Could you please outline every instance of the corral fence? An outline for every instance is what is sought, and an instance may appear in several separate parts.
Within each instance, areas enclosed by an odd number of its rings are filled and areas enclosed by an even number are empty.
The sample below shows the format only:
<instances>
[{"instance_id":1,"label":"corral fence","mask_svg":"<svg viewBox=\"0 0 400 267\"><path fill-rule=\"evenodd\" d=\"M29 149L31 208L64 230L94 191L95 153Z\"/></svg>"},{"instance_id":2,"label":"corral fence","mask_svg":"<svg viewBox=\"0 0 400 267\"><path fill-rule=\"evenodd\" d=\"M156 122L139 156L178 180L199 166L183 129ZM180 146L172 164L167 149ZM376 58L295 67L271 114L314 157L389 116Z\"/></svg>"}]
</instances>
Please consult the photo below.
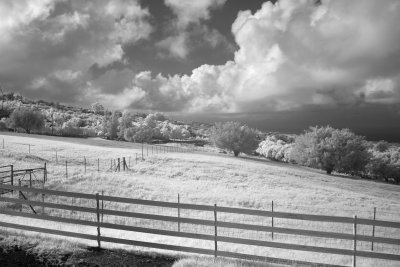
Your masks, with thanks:
<instances>
[{"instance_id":1,"label":"corral fence","mask_svg":"<svg viewBox=\"0 0 400 267\"><path fill-rule=\"evenodd\" d=\"M31 187L34 185L39 184L43 186L47 180L47 165L45 162L43 167L34 168L20 169L16 169L14 165L10 165L0 166L0 185L9 185L14 186L12 185L27 186ZM9 192L9 190L0 190L0 195L4 194Z\"/></svg>"},{"instance_id":2,"label":"corral fence","mask_svg":"<svg viewBox=\"0 0 400 267\"><path fill-rule=\"evenodd\" d=\"M68 168L74 166L81 166L84 173L88 171L114 171L129 170L133 164L155 155L159 154L188 152L196 150L194 148L181 146L162 145L142 143L137 143L139 152L132 154L134 155L117 158L93 158L85 156L71 158L63 156L58 149L54 149L54 152L50 158L47 150L46 155L40 159L48 163L54 164L58 166L63 166L65 170L65 176L68 177L69 173ZM41 154L40 146L26 143L5 143L4 137L2 140L2 148L3 150L9 147L15 149L16 145L21 147L23 153L31 154L39 157ZM125 157L125 164L121 163L118 164L118 160L122 161ZM2 169L0 169L0 183L1 181L1 173Z\"/></svg>"},{"instance_id":3,"label":"corral fence","mask_svg":"<svg viewBox=\"0 0 400 267\"><path fill-rule=\"evenodd\" d=\"M10 203L42 207L43 214L33 214L29 212L22 212L8 209L2 206L0 210L0 214L77 225L84 227L95 227L96 231L92 234L61 230L57 230L5 221L4 218L0 223L1 227L23 230L96 241L99 248L105 242L166 250L240 259L293 264L314 264L316 263L295 260L262 256L251 254L226 251L219 248L220 245L225 243L247 246L253 246L282 249L289 251L300 251L339 255L352 258L352 266L357 266L357 260L361 258L380 259L400 262L400 254L386 253L359 250L358 242L371 242L400 246L400 239L365 235L358 232L358 227L365 225L374 227L400 229L400 222L366 219L355 217L328 216L259 210L208 205L189 204L117 197L98 194L79 193L15 186L1 184L0 189L52 196L91 200L94 206L86 207L61 203L55 203L14 198L10 196L0 196L0 203ZM236 229L281 234L294 235L302 237L318 237L352 242L351 248L337 248L305 245L272 241L232 237L221 234L223 229ZM236 214L246 216L257 216L265 218L276 218L301 221L337 223L352 226L352 233L342 233L323 230L309 230L262 225L251 223L234 222L225 220L223 214ZM200 248L192 246L173 245L105 236L101 233L105 229L120 230L141 233L211 242L210 248ZM152 221L159 221L178 224L178 228L174 230L148 228L148 224L139 226L110 223L103 221L103 216L114 216L124 218L146 219ZM142 205L148 208L157 207L164 209L177 209L176 216L117 210L104 208L104 202L112 203ZM88 213L94 216L95 220L85 220L68 217L55 216L46 214L45 209L55 209ZM197 219L181 216L181 210L199 211L211 213L213 219ZM182 231L181 224L197 225L211 227L212 231L206 234Z\"/></svg>"}]
</instances>

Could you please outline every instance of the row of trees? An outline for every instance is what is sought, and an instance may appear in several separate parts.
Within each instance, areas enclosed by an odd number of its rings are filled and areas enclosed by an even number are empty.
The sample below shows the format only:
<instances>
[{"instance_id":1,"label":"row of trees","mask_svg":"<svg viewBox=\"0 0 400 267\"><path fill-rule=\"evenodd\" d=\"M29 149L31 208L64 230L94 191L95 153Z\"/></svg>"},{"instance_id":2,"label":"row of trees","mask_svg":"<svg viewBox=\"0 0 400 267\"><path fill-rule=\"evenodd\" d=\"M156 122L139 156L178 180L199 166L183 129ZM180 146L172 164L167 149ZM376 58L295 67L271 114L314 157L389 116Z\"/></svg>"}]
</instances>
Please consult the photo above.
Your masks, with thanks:
<instances>
[{"instance_id":1,"label":"row of trees","mask_svg":"<svg viewBox=\"0 0 400 267\"><path fill-rule=\"evenodd\" d=\"M110 139L116 139L137 142L148 142L155 139L159 140L182 139L186 139L191 137L194 135L190 132L190 128L186 125L178 125L171 122L166 118L164 114L158 112L153 114L144 115L132 112L133 111L125 111L122 113L115 111L110 115L112 116L105 115L102 123L103 127L101 135L102 135Z\"/></svg>"},{"instance_id":2,"label":"row of trees","mask_svg":"<svg viewBox=\"0 0 400 267\"><path fill-rule=\"evenodd\" d=\"M295 163L301 165L325 170L329 174L335 172L352 175L357 175L365 178L380 179L387 181L394 179L398 184L400 181L400 149L384 141L374 143L366 141L365 137L355 134L348 129L337 129L327 126L325 127L311 127L306 131L298 136L276 135L270 135L263 141L259 145L257 152L262 155L270 159L278 161Z\"/></svg>"}]
</instances>

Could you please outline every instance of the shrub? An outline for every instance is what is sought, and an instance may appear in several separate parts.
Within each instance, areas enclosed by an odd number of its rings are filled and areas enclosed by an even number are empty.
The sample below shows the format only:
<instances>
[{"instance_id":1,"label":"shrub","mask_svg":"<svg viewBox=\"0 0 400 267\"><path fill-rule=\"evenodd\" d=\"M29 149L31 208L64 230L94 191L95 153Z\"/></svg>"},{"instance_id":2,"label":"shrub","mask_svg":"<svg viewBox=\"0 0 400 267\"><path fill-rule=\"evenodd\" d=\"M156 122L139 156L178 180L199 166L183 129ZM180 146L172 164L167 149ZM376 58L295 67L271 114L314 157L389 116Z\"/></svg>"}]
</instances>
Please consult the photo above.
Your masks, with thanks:
<instances>
[{"instance_id":1,"label":"shrub","mask_svg":"<svg viewBox=\"0 0 400 267\"><path fill-rule=\"evenodd\" d=\"M219 148L225 149L229 150L233 152L236 158L241 152L246 153L250 153L254 151L258 145L257 135L254 129L249 128L249 127L238 122L227 122L225 123L216 123L211 132L211 139L215 146Z\"/></svg>"},{"instance_id":2,"label":"shrub","mask_svg":"<svg viewBox=\"0 0 400 267\"><path fill-rule=\"evenodd\" d=\"M44 126L44 116L39 112L34 111L30 109L24 108L20 108L22 109L15 109L10 116L10 118L9 123L10 123L9 127L14 128L21 128L25 130L28 134L33 130L41 130Z\"/></svg>"},{"instance_id":3,"label":"shrub","mask_svg":"<svg viewBox=\"0 0 400 267\"><path fill-rule=\"evenodd\" d=\"M280 161L285 162L289 162L290 160L290 154L293 147L292 139L289 138L283 135L268 135L265 140L260 143L256 152L263 156L272 160Z\"/></svg>"}]
</instances>

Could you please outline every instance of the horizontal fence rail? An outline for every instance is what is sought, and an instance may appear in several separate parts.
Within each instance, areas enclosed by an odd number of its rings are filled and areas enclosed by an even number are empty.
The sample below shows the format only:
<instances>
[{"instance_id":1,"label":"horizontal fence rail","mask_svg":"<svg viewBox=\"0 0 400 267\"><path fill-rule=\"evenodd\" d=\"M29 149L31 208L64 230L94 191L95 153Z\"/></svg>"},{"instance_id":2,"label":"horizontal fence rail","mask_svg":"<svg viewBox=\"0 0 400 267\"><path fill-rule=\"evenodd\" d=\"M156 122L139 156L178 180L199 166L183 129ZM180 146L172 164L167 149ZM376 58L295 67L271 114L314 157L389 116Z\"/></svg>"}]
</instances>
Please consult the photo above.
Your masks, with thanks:
<instances>
[{"instance_id":1,"label":"horizontal fence rail","mask_svg":"<svg viewBox=\"0 0 400 267\"><path fill-rule=\"evenodd\" d=\"M0 202L17 204L30 206L91 213L97 215L97 221L92 221L68 218L10 210L0 208L0 214L35 219L94 227L98 228L98 235L91 235L13 224L0 221L0 226L4 227L93 240L108 242L155 248L227 257L253 259L259 260L264 257L253 255L243 254L217 250L217 246L213 249L204 249L169 245L100 236L100 229L103 228L175 237L210 241L245 245L274 248L289 250L331 254L345 256L360 257L389 260L400 261L400 255L387 253L363 251L350 249L294 244L217 235L217 228L227 228L313 237L372 242L400 246L400 239L384 237L367 236L355 233L351 234L326 231L322 231L286 228L244 223L230 222L219 219L211 220L190 218L126 211L99 208L99 201L104 201L167 208L207 211L218 213L228 213L297 220L301 220L359 225L377 226L400 229L400 222L396 222L337 216L316 215L266 211L249 209L178 203L107 196L92 194L61 191L5 185L0 185L1 189L49 195L96 200L98 207L86 207L25 199L16 199L11 197L1 196ZM110 223L100 221L100 216L109 215L167 222L172 222L215 227L215 234L203 234L135 226ZM286 259L278 259L281 261L291 261ZM273 260L278 258L263 258Z\"/></svg>"}]
</instances>

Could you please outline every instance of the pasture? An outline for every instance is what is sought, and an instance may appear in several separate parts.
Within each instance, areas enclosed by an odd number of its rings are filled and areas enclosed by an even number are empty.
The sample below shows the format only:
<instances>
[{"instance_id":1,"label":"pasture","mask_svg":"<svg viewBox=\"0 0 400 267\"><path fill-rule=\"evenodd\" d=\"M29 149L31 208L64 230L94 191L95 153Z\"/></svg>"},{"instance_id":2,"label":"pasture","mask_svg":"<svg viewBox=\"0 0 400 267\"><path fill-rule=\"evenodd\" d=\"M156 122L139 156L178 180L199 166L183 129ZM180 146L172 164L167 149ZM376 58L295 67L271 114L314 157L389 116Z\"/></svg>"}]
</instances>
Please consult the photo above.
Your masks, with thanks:
<instances>
[{"instance_id":1,"label":"pasture","mask_svg":"<svg viewBox=\"0 0 400 267\"><path fill-rule=\"evenodd\" d=\"M390 184L339 176L328 176L322 171L296 166L267 161L263 159L246 156L237 158L227 155L192 151L182 152L155 153L146 151L145 159L136 161L136 155L142 153L140 144L104 140L95 138L91 139L66 138L17 134L1 134L0 139L5 139L5 148L0 150L0 165L12 164L21 168L41 167L47 161L48 181L45 185L46 189L69 191L93 194L104 193L104 195L172 202L177 201L178 193L181 203L227 206L249 208L270 211L273 200L275 211L314 214L318 215L357 216L361 218L372 218L375 206L377 211L376 218L381 220L400 221L400 187ZM343 265L351 265L351 257L250 246L221 244L224 250L283 258ZM200 241L106 229L103 235L176 245L181 244L202 248L212 248L212 241ZM351 248L353 242L310 237L300 237L283 234L275 234L274 241L298 244L307 244L340 248ZM275 226L308 229L328 229L333 232L351 233L352 229L339 224L293 221L286 219L274 219ZM106 215L103 221L127 225L144 226L169 230L177 227L176 223L156 222L143 219L122 219L116 216ZM149 208L144 206L112 203L104 202L105 208L123 211L145 211L149 213L171 215L177 211L160 208ZM75 231L84 233L95 232L95 228L52 223L31 219L30 225ZM271 234L252 231L242 231L225 229L221 234L234 237L253 238L271 241ZM248 223L256 221L262 225L271 225L271 220L250 216L240 216L229 214L221 220ZM122 157L130 160L130 170L126 172L109 172L110 160ZM46 209L46 213L54 216L80 218L95 220L92 214L69 212L61 212L55 209ZM396 262L383 260L359 259L360 266L396 266ZM79 203L70 203L70 198L54 197L48 200L57 203L68 203L88 207L95 207L94 201L84 200ZM182 209L180 216L191 218L209 219L214 215L208 212L189 212ZM181 224L181 232L212 233L213 227L197 227ZM373 251L400 254L399 246L376 244ZM399 238L400 232L376 227L375 236ZM27 219L2 215L2 221L17 223ZM362 234L371 235L372 227L365 226L357 230ZM105 243L104 247L133 249L132 247ZM364 250L370 250L371 242L360 242L359 247ZM71 163L66 177L64 162L66 160ZM76 242L85 243L93 246L94 242L75 239ZM82 163L84 156L87 163L87 170L85 174ZM100 172L97 169L97 159L101 164ZM39 235L25 233L32 238ZM148 249L134 248L148 251ZM30 154L27 146L30 145Z\"/></svg>"}]
</instances>

